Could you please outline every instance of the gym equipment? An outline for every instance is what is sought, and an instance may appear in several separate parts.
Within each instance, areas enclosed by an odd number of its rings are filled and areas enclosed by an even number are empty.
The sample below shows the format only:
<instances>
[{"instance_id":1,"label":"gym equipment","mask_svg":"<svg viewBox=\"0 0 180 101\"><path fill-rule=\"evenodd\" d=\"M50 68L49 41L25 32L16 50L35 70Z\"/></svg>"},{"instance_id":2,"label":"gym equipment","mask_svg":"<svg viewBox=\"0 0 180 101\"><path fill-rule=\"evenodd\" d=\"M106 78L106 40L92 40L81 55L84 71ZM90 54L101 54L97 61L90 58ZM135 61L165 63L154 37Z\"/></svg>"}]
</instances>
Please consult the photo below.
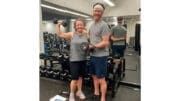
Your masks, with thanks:
<instances>
[{"instance_id":1,"label":"gym equipment","mask_svg":"<svg viewBox=\"0 0 180 101\"><path fill-rule=\"evenodd\" d=\"M47 68L46 69L47 64L46 59L47 61L47 55L43 53L40 54L40 59L44 61L44 63L43 61L44 65L41 65L40 68L40 75L41 77L45 77L46 76Z\"/></svg>"},{"instance_id":2,"label":"gym equipment","mask_svg":"<svg viewBox=\"0 0 180 101\"><path fill-rule=\"evenodd\" d=\"M111 67L118 67L118 74L121 78L122 80L124 78L125 74L125 63L126 65L125 61L126 62L124 57L121 57L120 54L116 53L113 54L112 50L113 51L112 49L110 55L113 59L113 62L110 63L115 65Z\"/></svg>"},{"instance_id":3,"label":"gym equipment","mask_svg":"<svg viewBox=\"0 0 180 101\"><path fill-rule=\"evenodd\" d=\"M67 80L70 76L67 77L68 74L70 74L69 71L69 56L65 53L63 53L59 56L46 56L46 58L42 58L45 60L43 61L49 61L49 66L47 66L47 62L44 66L42 66L46 68L45 71L43 71L44 69L43 70L41 66L40 70L40 75L42 71L43 75L44 76L48 78L58 79ZM62 71L61 69L61 71L57 69L54 69L54 64L61 64ZM42 54L40 54L40 58L41 58L45 55Z\"/></svg>"},{"instance_id":4,"label":"gym equipment","mask_svg":"<svg viewBox=\"0 0 180 101\"><path fill-rule=\"evenodd\" d=\"M139 52L139 56L141 51L140 38L140 29L141 25L140 24L136 24L135 29L135 51L138 51Z\"/></svg>"},{"instance_id":5,"label":"gym equipment","mask_svg":"<svg viewBox=\"0 0 180 101\"><path fill-rule=\"evenodd\" d=\"M44 44L44 46L45 54L49 56L53 55L55 53L61 54L63 52L67 52L68 53L70 49L70 42L66 40L62 39L59 39L57 35L58 34L47 33L49 32L43 32Z\"/></svg>"},{"instance_id":6,"label":"gym equipment","mask_svg":"<svg viewBox=\"0 0 180 101\"><path fill-rule=\"evenodd\" d=\"M70 74L68 70L64 70L60 72L60 80L67 81L71 80L70 79L69 73Z\"/></svg>"},{"instance_id":7,"label":"gym equipment","mask_svg":"<svg viewBox=\"0 0 180 101\"><path fill-rule=\"evenodd\" d=\"M120 67L121 69L120 61L114 61L114 58L112 57L108 57L107 61L108 73L108 77L106 79L108 85L108 89L112 90L111 91L111 96L114 97L116 92L117 92L117 90L119 86L119 81L121 80L121 76L120 75L122 74L120 70L121 70Z\"/></svg>"},{"instance_id":8,"label":"gym equipment","mask_svg":"<svg viewBox=\"0 0 180 101\"><path fill-rule=\"evenodd\" d=\"M47 70L45 76L48 78L52 78L53 76L53 72L52 68L48 67L50 68L47 68Z\"/></svg>"},{"instance_id":9,"label":"gym equipment","mask_svg":"<svg viewBox=\"0 0 180 101\"><path fill-rule=\"evenodd\" d=\"M62 20L62 24L64 28L65 27L68 25L66 20ZM59 19L53 19L53 23L56 24L57 24Z\"/></svg>"},{"instance_id":10,"label":"gym equipment","mask_svg":"<svg viewBox=\"0 0 180 101\"><path fill-rule=\"evenodd\" d=\"M60 80L64 80L66 75L68 74L66 73L62 71L61 70L59 78Z\"/></svg>"},{"instance_id":11,"label":"gym equipment","mask_svg":"<svg viewBox=\"0 0 180 101\"><path fill-rule=\"evenodd\" d=\"M92 52L90 53L94 52L95 47L95 46L90 43L88 42L82 42L80 46L82 50L83 50L87 52ZM89 49L89 45L90 45L94 46L94 48Z\"/></svg>"},{"instance_id":12,"label":"gym equipment","mask_svg":"<svg viewBox=\"0 0 180 101\"><path fill-rule=\"evenodd\" d=\"M83 80L83 84L91 88L92 90L93 88L93 81L92 76L93 75L89 74L90 62L90 57L87 57L86 66Z\"/></svg>"},{"instance_id":13,"label":"gym equipment","mask_svg":"<svg viewBox=\"0 0 180 101\"><path fill-rule=\"evenodd\" d=\"M60 75L60 70L55 70L57 69L53 70L52 77L55 79L59 79Z\"/></svg>"},{"instance_id":14,"label":"gym equipment","mask_svg":"<svg viewBox=\"0 0 180 101\"><path fill-rule=\"evenodd\" d=\"M72 78L71 80L71 74L69 72L68 75L65 77L67 78L66 81L71 82Z\"/></svg>"},{"instance_id":15,"label":"gym equipment","mask_svg":"<svg viewBox=\"0 0 180 101\"><path fill-rule=\"evenodd\" d=\"M122 85L135 88L141 89L141 85L137 83L129 82L123 81L119 81L119 84Z\"/></svg>"},{"instance_id":16,"label":"gym equipment","mask_svg":"<svg viewBox=\"0 0 180 101\"><path fill-rule=\"evenodd\" d=\"M47 71L45 67L46 66L40 66L40 76L43 77L44 77Z\"/></svg>"},{"instance_id":17,"label":"gym equipment","mask_svg":"<svg viewBox=\"0 0 180 101\"><path fill-rule=\"evenodd\" d=\"M82 42L80 47L81 47L82 50L87 51L89 48L89 43L87 42Z\"/></svg>"},{"instance_id":18,"label":"gym equipment","mask_svg":"<svg viewBox=\"0 0 180 101\"><path fill-rule=\"evenodd\" d=\"M120 67L122 63L123 64L121 68L122 78L126 77L125 76L125 65L126 63L125 58L122 58L122 61L120 63Z\"/></svg>"}]
</instances>

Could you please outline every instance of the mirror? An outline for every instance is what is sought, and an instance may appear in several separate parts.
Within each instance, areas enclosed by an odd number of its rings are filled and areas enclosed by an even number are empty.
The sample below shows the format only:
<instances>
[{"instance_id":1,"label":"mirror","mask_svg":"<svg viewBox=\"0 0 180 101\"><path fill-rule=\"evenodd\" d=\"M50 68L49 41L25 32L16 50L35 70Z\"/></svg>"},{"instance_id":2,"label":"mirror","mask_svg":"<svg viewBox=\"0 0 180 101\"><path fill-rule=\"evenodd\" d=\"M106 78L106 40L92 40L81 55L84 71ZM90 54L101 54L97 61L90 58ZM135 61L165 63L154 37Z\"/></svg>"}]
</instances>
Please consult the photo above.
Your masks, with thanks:
<instances>
[{"instance_id":1,"label":"mirror","mask_svg":"<svg viewBox=\"0 0 180 101\"><path fill-rule=\"evenodd\" d=\"M139 0L132 1L130 0L123 1L115 0L111 0L115 4L113 8L101 0L93 1L95 0L85 0L87 1L77 0L76 2L72 0L62 0L58 1L46 0L41 0L40 29L40 90L40 101L45 101L51 99L55 99L57 95L63 98L64 100L69 98L69 86L72 79L72 76L70 72L70 45L70 41L58 37L57 34L56 24L52 23L54 18L67 21L67 26L65 27L62 26L61 29L62 33L67 32L74 32L74 23L76 18L81 18L85 21L86 25L86 30L88 31L93 23L92 6L98 1L104 4L106 9L105 10L102 19L108 26L110 31L117 26L119 26L117 18L119 17L123 18L122 23L123 29L127 30L126 31L125 46L124 57L118 58L117 62L113 53L113 48L112 50L113 41L109 47L109 55L107 59L108 76L106 77L107 87L107 101L130 101L131 98L134 101L140 101L141 77L141 43L140 39L141 25L139 6ZM83 80L83 90L86 96L86 100L91 100L91 96L93 95L93 80L90 74L87 68L85 72L86 74ZM90 55L87 58L87 67L90 66ZM131 6L133 10L127 9L127 3L130 8Z\"/></svg>"}]
</instances>

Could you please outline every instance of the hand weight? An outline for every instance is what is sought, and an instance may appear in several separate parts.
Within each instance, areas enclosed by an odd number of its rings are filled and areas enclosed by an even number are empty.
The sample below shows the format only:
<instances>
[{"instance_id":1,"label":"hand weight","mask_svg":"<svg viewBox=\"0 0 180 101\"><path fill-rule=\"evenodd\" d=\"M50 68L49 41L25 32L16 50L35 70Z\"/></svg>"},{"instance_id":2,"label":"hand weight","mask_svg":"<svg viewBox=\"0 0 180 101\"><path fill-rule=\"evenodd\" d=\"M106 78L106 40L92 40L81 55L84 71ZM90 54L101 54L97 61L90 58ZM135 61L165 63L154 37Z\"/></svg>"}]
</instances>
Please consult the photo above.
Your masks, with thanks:
<instances>
[{"instance_id":1,"label":"hand weight","mask_svg":"<svg viewBox=\"0 0 180 101\"><path fill-rule=\"evenodd\" d=\"M63 20L62 22L62 26L65 27L68 25L66 20ZM58 22L58 19L54 19L53 22L55 24L59 23Z\"/></svg>"}]
</instances>

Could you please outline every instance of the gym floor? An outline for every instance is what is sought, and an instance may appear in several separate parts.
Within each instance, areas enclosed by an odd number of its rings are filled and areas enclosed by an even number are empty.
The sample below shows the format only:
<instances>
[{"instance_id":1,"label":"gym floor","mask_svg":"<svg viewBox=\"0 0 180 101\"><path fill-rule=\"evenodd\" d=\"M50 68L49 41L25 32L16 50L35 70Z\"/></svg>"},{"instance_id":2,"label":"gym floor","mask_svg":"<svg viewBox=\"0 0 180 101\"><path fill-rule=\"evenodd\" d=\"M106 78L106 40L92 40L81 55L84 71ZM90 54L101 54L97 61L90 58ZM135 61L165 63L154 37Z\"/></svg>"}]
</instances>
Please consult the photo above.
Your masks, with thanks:
<instances>
[{"instance_id":1,"label":"gym floor","mask_svg":"<svg viewBox=\"0 0 180 101\"><path fill-rule=\"evenodd\" d=\"M42 77L40 77L40 101L50 101L48 100L56 95L60 95L64 97L68 98L69 95L67 94L61 94L62 91L69 92L69 83L64 81L51 79ZM133 49L129 48L128 47L125 53L126 63L126 74L123 80L122 81L133 83L140 85L140 57L137 52L136 53ZM140 101L140 89L126 86L120 85L118 89L114 98L111 97L111 93L109 90L107 93L107 101ZM83 86L83 90L87 98L86 101L92 101L91 98L93 94L93 89L86 86Z\"/></svg>"}]
</instances>

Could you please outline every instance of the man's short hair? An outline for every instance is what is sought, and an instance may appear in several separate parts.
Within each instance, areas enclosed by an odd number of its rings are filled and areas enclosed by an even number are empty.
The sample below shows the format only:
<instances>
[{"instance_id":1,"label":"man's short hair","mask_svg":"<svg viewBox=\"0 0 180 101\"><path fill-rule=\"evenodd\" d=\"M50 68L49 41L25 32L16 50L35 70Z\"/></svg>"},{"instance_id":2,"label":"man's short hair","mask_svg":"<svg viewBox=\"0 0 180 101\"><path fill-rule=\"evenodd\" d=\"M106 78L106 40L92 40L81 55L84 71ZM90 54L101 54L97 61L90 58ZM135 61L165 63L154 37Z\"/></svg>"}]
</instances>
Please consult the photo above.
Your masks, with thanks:
<instances>
[{"instance_id":1,"label":"man's short hair","mask_svg":"<svg viewBox=\"0 0 180 101\"><path fill-rule=\"evenodd\" d=\"M118 21L122 21L123 19L123 17L118 17L117 19Z\"/></svg>"},{"instance_id":2,"label":"man's short hair","mask_svg":"<svg viewBox=\"0 0 180 101\"><path fill-rule=\"evenodd\" d=\"M101 3L96 3L93 5L93 9L96 5L99 5L103 7L103 10L105 10L105 6Z\"/></svg>"}]
</instances>

